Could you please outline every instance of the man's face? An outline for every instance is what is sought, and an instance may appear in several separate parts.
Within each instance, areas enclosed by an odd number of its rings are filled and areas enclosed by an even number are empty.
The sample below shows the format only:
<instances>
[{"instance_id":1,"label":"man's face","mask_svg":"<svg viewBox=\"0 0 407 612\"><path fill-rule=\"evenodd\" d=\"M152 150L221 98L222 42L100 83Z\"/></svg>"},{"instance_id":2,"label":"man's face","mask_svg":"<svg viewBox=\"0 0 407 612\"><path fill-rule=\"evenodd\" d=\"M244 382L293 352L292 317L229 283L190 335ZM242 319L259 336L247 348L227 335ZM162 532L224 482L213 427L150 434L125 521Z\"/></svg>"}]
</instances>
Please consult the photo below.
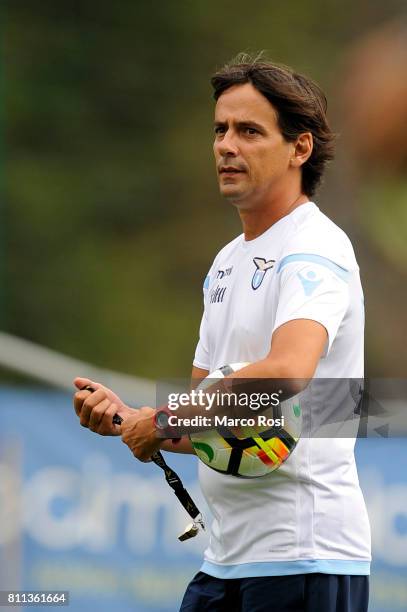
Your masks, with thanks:
<instances>
[{"instance_id":1,"label":"man's face","mask_svg":"<svg viewBox=\"0 0 407 612\"><path fill-rule=\"evenodd\" d=\"M220 191L224 197L243 208L261 205L280 190L285 183L290 167L289 162L294 150L293 144L286 141L283 137L277 123L277 116L272 104L250 83L230 87L218 99L215 110L215 132L214 151Z\"/></svg>"}]
</instances>

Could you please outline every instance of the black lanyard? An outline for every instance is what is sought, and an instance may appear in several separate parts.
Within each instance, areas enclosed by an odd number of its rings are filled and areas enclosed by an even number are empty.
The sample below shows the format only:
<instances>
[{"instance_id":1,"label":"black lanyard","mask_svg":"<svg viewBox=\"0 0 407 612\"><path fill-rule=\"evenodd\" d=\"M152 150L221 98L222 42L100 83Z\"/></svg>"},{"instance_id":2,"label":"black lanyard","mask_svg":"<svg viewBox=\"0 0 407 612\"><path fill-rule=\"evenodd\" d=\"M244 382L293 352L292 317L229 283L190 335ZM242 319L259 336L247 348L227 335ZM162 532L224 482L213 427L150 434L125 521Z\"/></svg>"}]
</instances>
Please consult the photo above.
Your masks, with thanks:
<instances>
[{"instance_id":1,"label":"black lanyard","mask_svg":"<svg viewBox=\"0 0 407 612\"><path fill-rule=\"evenodd\" d=\"M173 490L180 502L191 517L194 521L200 513L198 508L185 488L180 478L174 470L168 466L161 452L157 450L151 457L152 461L164 471L166 481ZM119 425L124 421L117 413L113 418L113 423Z\"/></svg>"},{"instance_id":2,"label":"black lanyard","mask_svg":"<svg viewBox=\"0 0 407 612\"><path fill-rule=\"evenodd\" d=\"M184 531L179 537L179 541L184 541L193 537L199 532L199 526L203 529L205 529L204 523L200 511L185 488L180 478L174 470L168 466L161 452L157 450L151 457L152 461L164 471L166 481L173 490L175 494L184 508L193 519L193 523L188 525ZM121 425L124 419L115 413L112 420L113 424ZM80 389L92 392L96 390L92 387L88 385Z\"/></svg>"}]
</instances>

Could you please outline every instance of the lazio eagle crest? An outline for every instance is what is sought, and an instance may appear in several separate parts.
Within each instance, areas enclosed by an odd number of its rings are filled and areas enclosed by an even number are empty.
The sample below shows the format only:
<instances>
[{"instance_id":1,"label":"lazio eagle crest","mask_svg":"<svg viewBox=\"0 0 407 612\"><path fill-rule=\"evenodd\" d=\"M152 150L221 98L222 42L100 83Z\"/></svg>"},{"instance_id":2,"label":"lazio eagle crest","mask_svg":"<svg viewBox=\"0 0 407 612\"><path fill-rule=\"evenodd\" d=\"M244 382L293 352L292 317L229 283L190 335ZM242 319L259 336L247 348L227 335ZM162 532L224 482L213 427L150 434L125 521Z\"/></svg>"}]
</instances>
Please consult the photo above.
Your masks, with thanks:
<instances>
[{"instance_id":1,"label":"lazio eagle crest","mask_svg":"<svg viewBox=\"0 0 407 612\"><path fill-rule=\"evenodd\" d=\"M255 290L259 288L263 281L266 271L274 267L275 260L271 260L267 261L264 258L256 257L253 259L256 269L253 275L251 283L252 289Z\"/></svg>"}]
</instances>

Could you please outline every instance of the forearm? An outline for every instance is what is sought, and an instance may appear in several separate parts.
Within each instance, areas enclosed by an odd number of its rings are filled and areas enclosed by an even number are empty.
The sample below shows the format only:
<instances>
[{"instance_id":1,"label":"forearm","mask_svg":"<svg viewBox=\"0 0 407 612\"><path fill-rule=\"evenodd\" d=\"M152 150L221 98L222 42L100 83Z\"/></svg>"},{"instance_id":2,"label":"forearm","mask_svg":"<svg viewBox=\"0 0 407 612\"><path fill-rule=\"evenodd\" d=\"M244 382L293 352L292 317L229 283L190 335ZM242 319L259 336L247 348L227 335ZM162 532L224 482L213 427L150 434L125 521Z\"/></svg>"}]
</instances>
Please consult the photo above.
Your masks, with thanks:
<instances>
[{"instance_id":1,"label":"forearm","mask_svg":"<svg viewBox=\"0 0 407 612\"><path fill-rule=\"evenodd\" d=\"M310 377L306 376L303 370L299 375L299 370L290 364L283 361L266 358L250 364L225 378L233 380L232 387L233 392L238 393L242 392L247 394L254 393L270 393L279 392L281 401L298 394L305 389L309 382Z\"/></svg>"}]
</instances>

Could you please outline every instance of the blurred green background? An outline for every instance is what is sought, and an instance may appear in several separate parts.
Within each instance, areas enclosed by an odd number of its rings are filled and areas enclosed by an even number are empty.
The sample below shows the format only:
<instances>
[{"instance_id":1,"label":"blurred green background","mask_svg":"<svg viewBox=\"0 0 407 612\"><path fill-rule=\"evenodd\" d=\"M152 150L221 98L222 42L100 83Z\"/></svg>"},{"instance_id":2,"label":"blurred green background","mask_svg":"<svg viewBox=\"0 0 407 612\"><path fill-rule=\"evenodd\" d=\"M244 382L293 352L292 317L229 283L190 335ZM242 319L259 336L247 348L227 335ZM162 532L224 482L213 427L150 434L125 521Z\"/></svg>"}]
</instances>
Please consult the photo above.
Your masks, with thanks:
<instances>
[{"instance_id":1,"label":"blurred green background","mask_svg":"<svg viewBox=\"0 0 407 612\"><path fill-rule=\"evenodd\" d=\"M316 200L319 206L350 235L361 267L367 311L367 370L370 375L400 377L406 374L405 344L407 284L407 158L406 23L402 0L263 2L189 0L153 3L141 0L24 3L16 0L2 14L4 36L2 69L4 153L0 245L1 256L0 329L103 367L152 378L186 375L190 370L200 322L202 282L217 250L241 231L237 216L218 194L211 148L213 104L209 79L213 71L238 52L266 49L272 59L292 66L316 79L327 92L332 127L339 133L337 157Z\"/></svg>"}]
</instances>

